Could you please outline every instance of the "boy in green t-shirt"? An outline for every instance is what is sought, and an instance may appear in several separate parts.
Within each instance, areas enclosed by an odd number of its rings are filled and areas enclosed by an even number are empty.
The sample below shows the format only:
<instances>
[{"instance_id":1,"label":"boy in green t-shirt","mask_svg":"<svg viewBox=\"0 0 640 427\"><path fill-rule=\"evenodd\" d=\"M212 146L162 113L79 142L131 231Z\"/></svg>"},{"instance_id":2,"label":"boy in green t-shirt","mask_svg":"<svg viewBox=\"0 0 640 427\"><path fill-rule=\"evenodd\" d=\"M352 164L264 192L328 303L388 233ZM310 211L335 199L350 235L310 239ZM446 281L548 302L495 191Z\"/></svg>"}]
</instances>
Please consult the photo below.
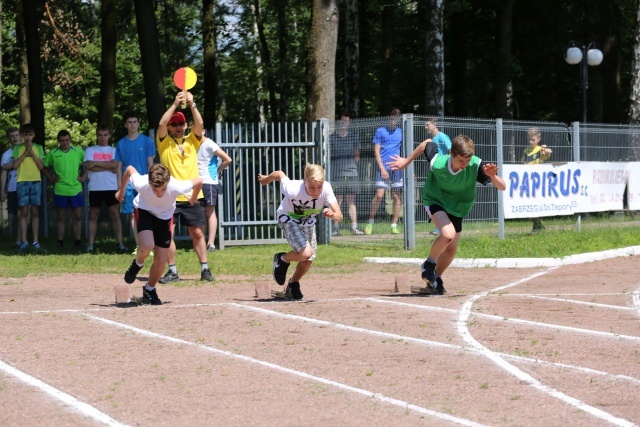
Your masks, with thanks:
<instances>
[{"instance_id":1,"label":"boy in green t-shirt","mask_svg":"<svg viewBox=\"0 0 640 427\"><path fill-rule=\"evenodd\" d=\"M475 201L476 191L476 182L486 185L490 183L503 192L506 187L505 181L497 175L498 169L496 164L484 162L474 154L474 143L468 136L460 135L453 139L450 154L444 155L439 154L437 145L430 139L424 141L406 159L399 156L393 156L390 164L391 170L402 170L423 152L432 167L424 186L422 198L425 209L430 219L440 231L440 235L433 242L429 256L422 265L422 279L427 282L432 294L439 295L446 293L441 277L454 259L461 234L463 218L469 214Z\"/></svg>"},{"instance_id":2,"label":"boy in green t-shirt","mask_svg":"<svg viewBox=\"0 0 640 427\"><path fill-rule=\"evenodd\" d=\"M61 130L56 137L60 146L48 152L44 163L46 167L52 168L55 173L54 182L54 203L56 207L58 248L63 246L67 209L72 209L73 231L76 248L81 246L81 228L82 210L84 206L84 200L82 186L80 179L84 158L84 150L71 145L71 134L66 130Z\"/></svg>"},{"instance_id":3,"label":"boy in green t-shirt","mask_svg":"<svg viewBox=\"0 0 640 427\"><path fill-rule=\"evenodd\" d=\"M21 244L18 251L23 252L29 248L27 237L27 218L30 211L33 243L32 248L37 251L43 250L38 241L39 223L39 208L41 204L42 194L41 173L44 169L44 152L41 145L33 143L36 134L34 126L29 123L21 126L20 133L23 143L15 146L12 153L13 161L12 167L17 170L17 184L16 189L18 200L18 208L20 212L20 222Z\"/></svg>"}]
</instances>

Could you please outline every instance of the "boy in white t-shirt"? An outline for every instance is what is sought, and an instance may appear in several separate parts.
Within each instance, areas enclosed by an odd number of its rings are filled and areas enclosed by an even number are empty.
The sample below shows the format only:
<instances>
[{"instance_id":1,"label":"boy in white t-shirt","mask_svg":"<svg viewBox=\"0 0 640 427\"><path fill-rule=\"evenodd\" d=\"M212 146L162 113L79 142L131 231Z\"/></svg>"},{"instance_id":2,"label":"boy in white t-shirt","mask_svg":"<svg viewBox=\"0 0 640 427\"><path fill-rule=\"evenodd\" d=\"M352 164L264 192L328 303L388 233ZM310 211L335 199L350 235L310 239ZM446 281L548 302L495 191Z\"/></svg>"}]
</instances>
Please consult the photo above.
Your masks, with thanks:
<instances>
[{"instance_id":1,"label":"boy in white t-shirt","mask_svg":"<svg viewBox=\"0 0 640 427\"><path fill-rule=\"evenodd\" d=\"M303 298L300 288L300 281L310 268L315 257L317 244L315 229L319 213L335 222L339 222L344 218L330 183L325 181L325 171L321 166L313 164L306 164L303 180L291 180L281 171L275 171L266 176L259 173L258 178L261 185L266 185L274 181L280 181L281 192L283 199L277 211L278 226L292 248L288 253L281 252L274 255L273 278L281 286L286 282L286 275L290 262L297 262L296 270L289 280L285 293L298 301ZM329 208L324 206L328 204Z\"/></svg>"},{"instance_id":2,"label":"boy in white t-shirt","mask_svg":"<svg viewBox=\"0 0 640 427\"><path fill-rule=\"evenodd\" d=\"M116 148L109 145L109 141L111 137L111 129L105 125L101 125L96 129L97 144L86 149L84 157L85 172L81 178L81 182L88 178L89 202L89 242L86 251L93 254L95 248L95 239L100 212L103 202L106 204L114 233L116 237L117 251L124 252L128 251L122 240L122 225L119 212L120 202L115 198L115 194L119 187L120 177L117 172L118 168L118 163L115 159Z\"/></svg>"},{"instance_id":3,"label":"boy in white t-shirt","mask_svg":"<svg viewBox=\"0 0 640 427\"><path fill-rule=\"evenodd\" d=\"M129 166L124 173L120 187L115 196L121 203L124 198L128 182L138 193L133 201L134 213L137 224L139 243L137 254L131 265L125 274L124 278L127 283L133 283L145 260L153 249L155 253L154 261L149 273L148 281L143 287L142 304L161 305L162 303L157 294L155 287L163 272L167 259L173 227L173 216L176 204L176 197L183 195L187 196L191 205L197 202L197 198L202 186L202 179L199 177L188 180L178 180L170 176L168 168L161 164L154 164L149 169L149 175L140 175L133 166Z\"/></svg>"}]
</instances>

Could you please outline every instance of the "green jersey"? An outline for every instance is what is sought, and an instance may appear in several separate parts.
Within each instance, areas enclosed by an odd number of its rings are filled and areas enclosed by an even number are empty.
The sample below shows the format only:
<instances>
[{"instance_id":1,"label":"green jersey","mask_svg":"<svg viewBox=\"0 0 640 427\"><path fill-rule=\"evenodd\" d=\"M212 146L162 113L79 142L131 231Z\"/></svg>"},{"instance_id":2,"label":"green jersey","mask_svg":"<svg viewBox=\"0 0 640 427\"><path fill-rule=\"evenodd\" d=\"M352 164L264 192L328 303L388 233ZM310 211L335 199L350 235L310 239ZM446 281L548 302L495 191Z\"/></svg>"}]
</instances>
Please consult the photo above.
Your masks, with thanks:
<instances>
[{"instance_id":1,"label":"green jersey","mask_svg":"<svg viewBox=\"0 0 640 427\"><path fill-rule=\"evenodd\" d=\"M58 175L59 181L54 184L54 194L61 196L74 196L82 191L82 183L78 181L79 173L84 161L84 153L82 149L72 146L66 152L58 148L48 152L44 163L46 167L53 167L54 172Z\"/></svg>"}]
</instances>

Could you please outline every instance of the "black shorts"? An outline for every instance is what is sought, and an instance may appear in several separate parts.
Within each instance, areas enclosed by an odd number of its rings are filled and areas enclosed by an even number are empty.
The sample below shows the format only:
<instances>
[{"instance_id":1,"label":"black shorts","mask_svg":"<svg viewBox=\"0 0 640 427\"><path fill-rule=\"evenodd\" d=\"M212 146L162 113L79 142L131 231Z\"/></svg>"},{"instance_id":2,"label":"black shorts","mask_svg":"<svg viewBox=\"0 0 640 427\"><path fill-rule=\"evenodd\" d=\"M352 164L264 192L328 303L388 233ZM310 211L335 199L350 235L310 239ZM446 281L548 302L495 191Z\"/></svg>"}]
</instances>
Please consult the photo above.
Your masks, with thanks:
<instances>
[{"instance_id":1,"label":"black shorts","mask_svg":"<svg viewBox=\"0 0 640 427\"><path fill-rule=\"evenodd\" d=\"M119 203L115 196L116 190L106 190L102 191L89 191L89 207L101 207L103 202L108 206L111 206Z\"/></svg>"},{"instance_id":2,"label":"black shorts","mask_svg":"<svg viewBox=\"0 0 640 427\"><path fill-rule=\"evenodd\" d=\"M205 215L204 208L201 203L195 203L192 205L188 202L176 202L176 208L174 212L173 219L176 225L180 219L180 224L189 227L197 227L205 225Z\"/></svg>"},{"instance_id":3,"label":"black shorts","mask_svg":"<svg viewBox=\"0 0 640 427\"><path fill-rule=\"evenodd\" d=\"M204 195L204 199L202 201L203 206L216 206L217 204L218 188L218 184L203 184L202 190Z\"/></svg>"},{"instance_id":4,"label":"black shorts","mask_svg":"<svg viewBox=\"0 0 640 427\"><path fill-rule=\"evenodd\" d=\"M358 177L341 177L330 181L335 195L355 195L359 194L360 182Z\"/></svg>"},{"instance_id":5,"label":"black shorts","mask_svg":"<svg viewBox=\"0 0 640 427\"><path fill-rule=\"evenodd\" d=\"M171 235L173 227L173 217L166 220L160 219L149 212L145 210L136 208L134 210L134 214L137 224L138 233L149 230L152 231L154 238L154 244L159 247L164 248L169 248L171 241Z\"/></svg>"},{"instance_id":6,"label":"black shorts","mask_svg":"<svg viewBox=\"0 0 640 427\"><path fill-rule=\"evenodd\" d=\"M7 199L8 207L7 205L8 214L16 215L18 211L18 200L17 191L10 191L12 192L7 192Z\"/></svg>"},{"instance_id":7,"label":"black shorts","mask_svg":"<svg viewBox=\"0 0 640 427\"><path fill-rule=\"evenodd\" d=\"M427 211L430 216L440 211L444 211L447 215L451 222L454 226L456 232L459 233L462 231L462 224L463 218L455 216L446 212L442 206L433 204L427 207Z\"/></svg>"}]
</instances>

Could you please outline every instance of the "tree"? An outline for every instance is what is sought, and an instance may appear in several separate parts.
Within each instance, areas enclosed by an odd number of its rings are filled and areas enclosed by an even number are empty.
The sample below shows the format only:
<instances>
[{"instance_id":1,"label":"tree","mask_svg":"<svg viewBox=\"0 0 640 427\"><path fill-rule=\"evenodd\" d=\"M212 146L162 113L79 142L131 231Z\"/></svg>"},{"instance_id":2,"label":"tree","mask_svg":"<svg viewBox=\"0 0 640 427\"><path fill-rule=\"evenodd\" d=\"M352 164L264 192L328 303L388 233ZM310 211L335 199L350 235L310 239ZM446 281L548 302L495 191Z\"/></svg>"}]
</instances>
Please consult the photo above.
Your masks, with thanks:
<instances>
[{"instance_id":1,"label":"tree","mask_svg":"<svg viewBox=\"0 0 640 427\"><path fill-rule=\"evenodd\" d=\"M345 30L344 45L344 87L343 100L344 109L355 117L360 117L360 102L359 95L360 87L359 83L360 77L360 21L358 0L345 0L344 26Z\"/></svg>"},{"instance_id":2,"label":"tree","mask_svg":"<svg viewBox=\"0 0 640 427\"><path fill-rule=\"evenodd\" d=\"M116 50L117 46L116 29L117 17L116 0L102 0L101 9L102 25L101 23L102 46L101 50L102 54L100 78L100 96L98 110L98 124L104 124L111 127L114 122L114 115L116 88Z\"/></svg>"},{"instance_id":3,"label":"tree","mask_svg":"<svg viewBox=\"0 0 640 427\"><path fill-rule=\"evenodd\" d=\"M218 121L223 121L225 116L226 104L224 98L224 90L222 84L222 78L220 74L220 68L216 43L215 6L215 0L203 0L203 15L202 28L204 68L203 74L204 78L204 114L203 118L206 126L210 128ZM219 105L218 113L216 114L217 105Z\"/></svg>"},{"instance_id":4,"label":"tree","mask_svg":"<svg viewBox=\"0 0 640 427\"><path fill-rule=\"evenodd\" d=\"M39 6L37 0L22 0L23 6L26 52L28 65L29 103L28 109L30 110L31 122L34 126L36 130L35 142L44 144L45 128L44 123L45 119L42 75L42 68L40 56L39 23L42 10Z\"/></svg>"},{"instance_id":5,"label":"tree","mask_svg":"<svg viewBox=\"0 0 640 427\"><path fill-rule=\"evenodd\" d=\"M311 15L311 23L307 48L308 53L306 64L306 116L307 124L323 117L332 119L335 115L335 59L337 43L339 14L336 0L313 0Z\"/></svg>"},{"instance_id":6,"label":"tree","mask_svg":"<svg viewBox=\"0 0 640 427\"><path fill-rule=\"evenodd\" d=\"M495 98L497 117L505 119L513 119L511 80L511 55L512 33L512 20L513 0L503 0L501 5L500 22L498 42L498 51L496 67L496 96Z\"/></svg>"},{"instance_id":7,"label":"tree","mask_svg":"<svg viewBox=\"0 0 640 427\"><path fill-rule=\"evenodd\" d=\"M629 120L630 123L636 125L640 124L640 3L638 6L636 24L633 48L632 77L630 101Z\"/></svg>"},{"instance_id":8,"label":"tree","mask_svg":"<svg viewBox=\"0 0 640 427\"><path fill-rule=\"evenodd\" d=\"M443 24L444 8L444 0L430 0L427 10L426 47L426 74L425 114L439 116L444 116L445 75L444 60Z\"/></svg>"},{"instance_id":9,"label":"tree","mask_svg":"<svg viewBox=\"0 0 640 427\"><path fill-rule=\"evenodd\" d=\"M152 0L134 0L134 4L140 49L147 111L147 117L150 125L155 127L166 110L164 96L164 87L157 28L155 13Z\"/></svg>"}]
</instances>

